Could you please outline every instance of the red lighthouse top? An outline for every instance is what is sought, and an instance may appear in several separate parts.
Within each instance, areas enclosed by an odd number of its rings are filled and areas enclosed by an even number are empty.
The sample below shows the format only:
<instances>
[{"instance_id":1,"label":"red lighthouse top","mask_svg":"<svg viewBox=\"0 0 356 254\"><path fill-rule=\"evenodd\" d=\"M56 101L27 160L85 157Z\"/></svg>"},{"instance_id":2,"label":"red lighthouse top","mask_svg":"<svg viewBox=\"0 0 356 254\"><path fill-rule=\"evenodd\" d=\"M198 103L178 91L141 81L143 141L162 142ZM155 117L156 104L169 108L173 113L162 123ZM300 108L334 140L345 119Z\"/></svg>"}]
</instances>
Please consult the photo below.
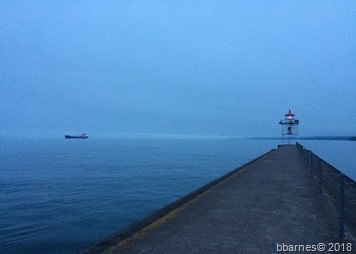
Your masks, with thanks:
<instances>
[{"instance_id":1,"label":"red lighthouse top","mask_svg":"<svg viewBox=\"0 0 356 254\"><path fill-rule=\"evenodd\" d=\"M289 111L286 115L285 113L285 118L286 120L290 120L294 119L295 116L291 111L290 109Z\"/></svg>"}]
</instances>

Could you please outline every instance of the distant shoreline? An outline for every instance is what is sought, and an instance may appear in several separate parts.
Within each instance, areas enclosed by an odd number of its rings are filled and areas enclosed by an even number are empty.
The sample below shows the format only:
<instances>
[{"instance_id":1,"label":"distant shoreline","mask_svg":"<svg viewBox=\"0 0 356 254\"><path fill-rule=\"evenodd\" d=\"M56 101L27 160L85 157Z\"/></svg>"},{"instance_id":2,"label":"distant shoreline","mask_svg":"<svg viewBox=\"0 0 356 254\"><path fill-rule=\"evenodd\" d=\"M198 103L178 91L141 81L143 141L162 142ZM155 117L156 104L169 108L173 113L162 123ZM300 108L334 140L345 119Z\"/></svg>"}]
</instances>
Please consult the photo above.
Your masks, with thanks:
<instances>
[{"instance_id":1,"label":"distant shoreline","mask_svg":"<svg viewBox=\"0 0 356 254\"><path fill-rule=\"evenodd\" d=\"M356 141L356 136L313 136L311 137L299 137L299 140L332 140L349 141ZM252 138L246 138L249 139L269 139L276 140L281 138L279 137L263 137L257 138L259 137L256 137ZM293 137L291 138L294 140L297 138Z\"/></svg>"},{"instance_id":2,"label":"distant shoreline","mask_svg":"<svg viewBox=\"0 0 356 254\"><path fill-rule=\"evenodd\" d=\"M280 140L282 137L243 137L221 136L211 136L205 135L207 136L191 135L172 135L156 134L158 135L152 134L136 134L138 135L133 134L107 135L95 135L95 134L91 136L94 138L107 138L112 139L119 138L131 138L138 139L136 138L151 139L242 139L265 140ZM352 141L356 141L356 136L308 136L306 137L299 137L298 140L320 140ZM42 135L3 135L2 136L0 132L0 138L32 138L36 139L41 138L52 138L57 139L59 136L62 140L64 136L60 134L56 135L40 136ZM291 139L293 140L297 140L296 136L292 136ZM285 139L289 139L289 137L285 137Z\"/></svg>"}]
</instances>

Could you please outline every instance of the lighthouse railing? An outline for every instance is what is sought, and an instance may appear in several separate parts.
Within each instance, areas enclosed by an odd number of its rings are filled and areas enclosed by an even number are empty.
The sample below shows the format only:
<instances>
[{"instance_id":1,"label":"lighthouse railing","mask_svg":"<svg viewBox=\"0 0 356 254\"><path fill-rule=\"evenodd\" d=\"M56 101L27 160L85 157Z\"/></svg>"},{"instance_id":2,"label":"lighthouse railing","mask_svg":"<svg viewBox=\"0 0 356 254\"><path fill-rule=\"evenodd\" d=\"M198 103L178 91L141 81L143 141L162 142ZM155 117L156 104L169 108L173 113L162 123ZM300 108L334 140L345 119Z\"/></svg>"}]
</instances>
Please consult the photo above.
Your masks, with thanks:
<instances>
[{"instance_id":1,"label":"lighthouse railing","mask_svg":"<svg viewBox=\"0 0 356 254\"><path fill-rule=\"evenodd\" d=\"M321 197L325 197L334 206L338 216L339 232L339 238L345 238L345 223L348 228L352 228L352 232L356 232L356 182L328 163L309 150L303 147L301 144L297 143L298 150L310 177L314 179L316 183L317 190Z\"/></svg>"}]
</instances>

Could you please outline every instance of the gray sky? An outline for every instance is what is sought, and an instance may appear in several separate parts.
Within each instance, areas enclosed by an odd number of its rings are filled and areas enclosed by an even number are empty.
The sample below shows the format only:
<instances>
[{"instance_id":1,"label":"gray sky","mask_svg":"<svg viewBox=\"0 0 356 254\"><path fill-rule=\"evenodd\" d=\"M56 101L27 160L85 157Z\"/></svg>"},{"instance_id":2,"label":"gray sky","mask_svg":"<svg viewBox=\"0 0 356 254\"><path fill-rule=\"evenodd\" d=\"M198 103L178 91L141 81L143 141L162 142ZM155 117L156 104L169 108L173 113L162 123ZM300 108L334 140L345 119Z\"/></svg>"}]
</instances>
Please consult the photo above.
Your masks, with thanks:
<instances>
[{"instance_id":1,"label":"gray sky","mask_svg":"<svg viewBox=\"0 0 356 254\"><path fill-rule=\"evenodd\" d=\"M231 136L243 137L280 136L279 121L290 108L300 121L300 135L356 135L356 1L190 1L32 1L0 0L0 135L60 135L86 132L90 135L107 135L123 133L148 133Z\"/></svg>"}]
</instances>

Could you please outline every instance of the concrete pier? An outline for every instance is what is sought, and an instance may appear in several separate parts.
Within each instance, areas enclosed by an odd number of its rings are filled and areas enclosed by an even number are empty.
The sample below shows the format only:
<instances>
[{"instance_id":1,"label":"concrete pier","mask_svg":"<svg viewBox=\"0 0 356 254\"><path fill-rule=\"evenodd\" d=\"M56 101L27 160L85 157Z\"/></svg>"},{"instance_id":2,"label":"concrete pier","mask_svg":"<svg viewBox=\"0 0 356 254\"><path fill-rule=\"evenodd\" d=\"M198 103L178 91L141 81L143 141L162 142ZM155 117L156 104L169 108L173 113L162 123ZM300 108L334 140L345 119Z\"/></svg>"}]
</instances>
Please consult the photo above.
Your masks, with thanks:
<instances>
[{"instance_id":1,"label":"concrete pier","mask_svg":"<svg viewBox=\"0 0 356 254\"><path fill-rule=\"evenodd\" d=\"M339 225L337 209L326 199L320 197L318 186L310 175L296 145L285 145L266 154L254 161L242 167L189 197L166 210L162 210L138 223L111 236L82 253L267 253L275 253L286 245L299 245L299 250L309 245L313 246L321 243L325 244L326 251L331 246L327 243L343 243L351 247L340 253L356 253L356 242L352 232L346 232L346 238L339 238ZM307 251L296 252L294 253L307 253Z\"/></svg>"}]
</instances>

